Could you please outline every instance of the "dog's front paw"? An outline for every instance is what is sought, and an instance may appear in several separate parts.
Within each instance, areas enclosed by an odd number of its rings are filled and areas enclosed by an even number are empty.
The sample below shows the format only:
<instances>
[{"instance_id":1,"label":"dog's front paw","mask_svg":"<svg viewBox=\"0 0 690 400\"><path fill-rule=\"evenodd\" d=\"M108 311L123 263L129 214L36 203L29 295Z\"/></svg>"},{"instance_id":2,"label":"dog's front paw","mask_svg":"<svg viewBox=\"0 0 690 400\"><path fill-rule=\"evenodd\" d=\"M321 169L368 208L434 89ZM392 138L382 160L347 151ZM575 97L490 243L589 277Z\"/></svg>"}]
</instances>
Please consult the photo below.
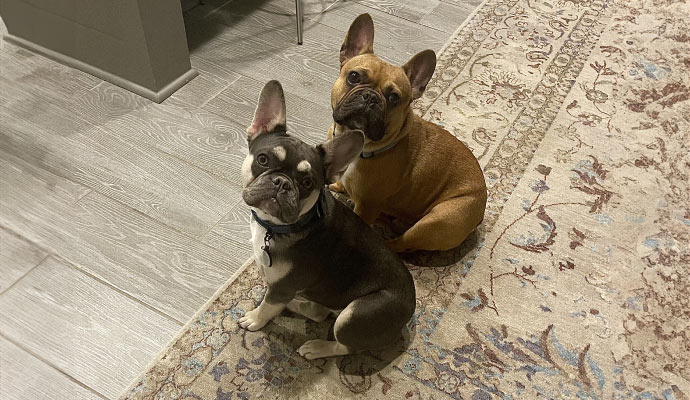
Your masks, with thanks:
<instances>
[{"instance_id":1,"label":"dog's front paw","mask_svg":"<svg viewBox=\"0 0 690 400\"><path fill-rule=\"evenodd\" d=\"M343 355L349 354L352 352L345 346L336 341L329 341L317 339L315 340L310 340L305 343L296 351L302 356L310 360L319 358Z\"/></svg>"},{"instance_id":2,"label":"dog's front paw","mask_svg":"<svg viewBox=\"0 0 690 400\"><path fill-rule=\"evenodd\" d=\"M250 331L256 331L264 327L268 323L269 319L261 319L259 308L254 309L254 310L247 312L244 316L239 319L239 324L241 327Z\"/></svg>"},{"instance_id":3,"label":"dog's front paw","mask_svg":"<svg viewBox=\"0 0 690 400\"><path fill-rule=\"evenodd\" d=\"M343 185L341 181L338 181L334 183L327 186L332 191L339 193L345 193L345 190Z\"/></svg>"}]
</instances>

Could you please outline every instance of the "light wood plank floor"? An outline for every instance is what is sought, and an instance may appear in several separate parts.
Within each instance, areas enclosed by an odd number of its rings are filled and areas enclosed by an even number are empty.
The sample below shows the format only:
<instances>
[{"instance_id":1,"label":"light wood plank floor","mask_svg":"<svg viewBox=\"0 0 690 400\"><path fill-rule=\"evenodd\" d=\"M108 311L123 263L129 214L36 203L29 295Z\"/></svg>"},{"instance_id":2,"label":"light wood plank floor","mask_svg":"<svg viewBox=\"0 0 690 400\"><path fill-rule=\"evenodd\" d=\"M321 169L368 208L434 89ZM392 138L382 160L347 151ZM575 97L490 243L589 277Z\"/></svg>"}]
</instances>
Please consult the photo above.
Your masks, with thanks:
<instances>
[{"instance_id":1,"label":"light wood plank floor","mask_svg":"<svg viewBox=\"0 0 690 400\"><path fill-rule=\"evenodd\" d=\"M370 12L377 26L375 49L384 60L400 65L426 47L438 50L478 4L478 0L337 0L305 0L305 45L297 47L293 0L208 0L184 13L192 64L201 74L162 104L156 104L82 72L61 65L19 47L0 41L0 399L114 399L224 282L250 257L247 210L241 201L239 168L246 152L245 129L251 118L258 94L265 81L278 78L286 89L289 132L312 144L322 141L331 117L328 91L338 72L338 50L351 21L362 12ZM6 32L0 19L0 33Z\"/></svg>"}]
</instances>

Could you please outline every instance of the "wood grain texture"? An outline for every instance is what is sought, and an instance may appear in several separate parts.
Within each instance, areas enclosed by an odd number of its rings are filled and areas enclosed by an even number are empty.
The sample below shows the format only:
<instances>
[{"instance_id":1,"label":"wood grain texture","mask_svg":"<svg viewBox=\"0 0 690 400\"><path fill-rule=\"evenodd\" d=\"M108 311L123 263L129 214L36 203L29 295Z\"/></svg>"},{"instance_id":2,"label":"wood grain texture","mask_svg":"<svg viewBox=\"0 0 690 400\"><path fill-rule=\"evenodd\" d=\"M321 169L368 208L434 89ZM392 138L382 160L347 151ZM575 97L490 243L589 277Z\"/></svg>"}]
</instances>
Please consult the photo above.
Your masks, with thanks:
<instances>
[{"instance_id":1,"label":"wood grain texture","mask_svg":"<svg viewBox=\"0 0 690 400\"><path fill-rule=\"evenodd\" d=\"M437 51L445 41L446 37L444 33L392 15L374 8L368 7L352 0L345 0L334 3L330 1L308 0L302 2L305 12L305 47L309 48L313 44L307 40L311 38L318 40L318 30L312 34L311 30L323 24L340 32L336 46L326 50L326 54L319 54L326 60L332 60L337 68L338 51L347 31L355 18L360 14L369 13L374 20L376 31L374 48L379 57L388 62L398 65L402 64L419 51L429 48ZM290 23L295 24L295 17L294 2L282 2L272 1L256 4L249 0L234 1L219 9L215 13L235 15L237 19L249 13L257 13L256 6L271 14L283 16ZM294 27L285 25L285 33L294 33ZM207 7L211 10L218 8L221 4ZM196 17L209 13L199 13ZM214 18L211 14L208 18Z\"/></svg>"},{"instance_id":2,"label":"wood grain texture","mask_svg":"<svg viewBox=\"0 0 690 400\"><path fill-rule=\"evenodd\" d=\"M421 18L422 18L433 10L438 4L440 0L426 0L422 1L416 0L356 0L360 3L372 8L380 10L392 15L414 22L419 22Z\"/></svg>"},{"instance_id":3,"label":"wood grain texture","mask_svg":"<svg viewBox=\"0 0 690 400\"><path fill-rule=\"evenodd\" d=\"M141 108L134 108L122 113L116 118L101 118L99 114L86 116L91 122L127 143L140 143L182 160L188 164L196 166L209 173L235 184L233 188L237 189L241 183L240 171L241 165L246 155L246 127L226 117L206 111L200 108L176 104L173 100L163 105L151 103ZM86 93L75 105L78 109L93 110L92 104L114 103L112 99L137 96L115 86L105 83ZM204 174L189 168L185 168L191 175L209 183L208 189L217 186L224 201L229 201L227 189L221 189L228 186L227 182L215 179L207 180ZM180 172L180 178L184 181L185 172L183 168ZM212 219L220 216L214 212ZM233 196L239 193L234 189ZM209 203L208 207L215 207Z\"/></svg>"},{"instance_id":4,"label":"wood grain texture","mask_svg":"<svg viewBox=\"0 0 690 400\"><path fill-rule=\"evenodd\" d=\"M178 321L187 321L194 313L246 260L246 253L231 247L220 252L149 218L145 215L95 192L90 193L74 204L73 198L52 189L65 179L32 165L6 152L0 151L0 193L0 209L13 211L0 213L0 225L20 234L40 247L63 257L73 264L133 297Z\"/></svg>"},{"instance_id":5,"label":"wood grain texture","mask_svg":"<svg viewBox=\"0 0 690 400\"><path fill-rule=\"evenodd\" d=\"M163 102L163 106L170 105L176 105L181 108L197 108L202 106L215 96L221 91L241 77L240 74L230 71L217 75L205 70L200 70L193 65L191 66L199 72L198 76L177 91L170 97Z\"/></svg>"},{"instance_id":6,"label":"wood grain texture","mask_svg":"<svg viewBox=\"0 0 690 400\"><path fill-rule=\"evenodd\" d=\"M156 166L150 165L135 166L135 170L121 166L91 165L95 169L105 167L111 175L133 172L133 179L168 181L168 187L158 193L142 193L140 198L148 198L157 203L157 208L136 203L137 199L130 199L129 205L155 217L159 214L160 219L185 232L202 234L226 212L218 198L205 203L202 196L210 190L217 192L222 198L232 203L238 193L236 188L230 189L227 183L209 176L184 163L192 164L212 174L238 184L240 167L245 155L245 128L231 121L193 107L180 107L156 104L118 87L104 82L76 97L62 91L60 87L35 85L31 82L1 80L0 89L10 95L0 101L5 107L5 111L19 117L18 126L29 126L28 121L51 133L46 139L52 136L76 136L73 141L80 142L82 137L88 138L82 145L88 148L86 152L99 153L104 147L89 148L89 138L93 143L116 144L110 153L100 154L106 158L123 150L129 155L131 146L135 149L129 160L134 163L147 158L157 161L164 172L160 178L156 176ZM118 185L123 187L116 199L127 202L122 196L127 196L128 183L135 187L137 183L122 178ZM185 186L194 194L175 206L174 196L187 197ZM45 58L33 64L59 65ZM171 156L151 152L147 145ZM10 51L6 58L17 57L16 52ZM183 226L190 220L197 226ZM166 203L179 210L166 209ZM156 184L146 190L157 191ZM207 186L200 191L198 185ZM181 210L181 216L173 216ZM200 214L208 215L199 219ZM24 145L31 146L28 140ZM134 198L138 193L131 193Z\"/></svg>"},{"instance_id":7,"label":"wood grain texture","mask_svg":"<svg viewBox=\"0 0 690 400\"><path fill-rule=\"evenodd\" d=\"M247 251L247 259L254 254L250 244L251 235L249 226L250 218L250 214L249 207L242 201L238 202L227 215L220 221L214 227L202 240L204 242L215 248L221 249L242 244L242 246L248 246Z\"/></svg>"},{"instance_id":8,"label":"wood grain texture","mask_svg":"<svg viewBox=\"0 0 690 400\"><path fill-rule=\"evenodd\" d=\"M0 228L0 293L5 291L45 258L48 253L38 248L34 244L10 231Z\"/></svg>"},{"instance_id":9,"label":"wood grain texture","mask_svg":"<svg viewBox=\"0 0 690 400\"><path fill-rule=\"evenodd\" d=\"M462 5L471 7L471 8L475 9L480 5L481 5L484 0L440 0L443 2L462 6Z\"/></svg>"},{"instance_id":10,"label":"wood grain texture","mask_svg":"<svg viewBox=\"0 0 690 400\"><path fill-rule=\"evenodd\" d=\"M99 84L101 80L78 70L66 67L58 63L48 60L44 57L10 43L4 42L0 54L0 75L8 80L18 82L29 82L34 85L42 87L48 87L75 97Z\"/></svg>"},{"instance_id":11,"label":"wood grain texture","mask_svg":"<svg viewBox=\"0 0 690 400\"><path fill-rule=\"evenodd\" d=\"M422 18L419 23L422 25L451 34L455 32L458 28L473 11L475 7L460 3L453 4L451 3L440 2L433 10Z\"/></svg>"},{"instance_id":12,"label":"wood grain texture","mask_svg":"<svg viewBox=\"0 0 690 400\"><path fill-rule=\"evenodd\" d=\"M288 133L297 137L312 145L323 142L326 137L327 132L332 120L332 114L331 107L313 103L291 92L288 87L284 87L286 100ZM202 108L221 115L231 115L245 126L250 126L259 94L265 82L261 82L243 76L220 93Z\"/></svg>"},{"instance_id":13,"label":"wood grain texture","mask_svg":"<svg viewBox=\"0 0 690 400\"><path fill-rule=\"evenodd\" d=\"M127 297L53 258L49 257L15 286L0 297L0 330L2 334L32 351L41 355L44 359L71 376L79 377L80 381L107 397L116 397L181 326L137 303Z\"/></svg>"},{"instance_id":14,"label":"wood grain texture","mask_svg":"<svg viewBox=\"0 0 690 400\"><path fill-rule=\"evenodd\" d=\"M25 239L5 229L0 228L0 294L6 290L45 258L47 253Z\"/></svg>"},{"instance_id":15,"label":"wood grain texture","mask_svg":"<svg viewBox=\"0 0 690 400\"><path fill-rule=\"evenodd\" d=\"M304 45L296 45L296 22L294 2L284 2L286 6L291 7L292 11L285 12L261 8L262 2L257 2L253 0L234 0L225 4L204 4L187 13L190 21L202 21L207 24L211 23L223 25L221 37L231 34L242 34L265 43L278 50L288 50L308 56L314 60L330 64L334 68L338 68L338 54L327 45L341 40L339 32L325 25L314 24L304 25L305 39ZM313 40L307 41L307 31Z\"/></svg>"},{"instance_id":16,"label":"wood grain texture","mask_svg":"<svg viewBox=\"0 0 690 400\"><path fill-rule=\"evenodd\" d=\"M47 364L0 336L0 389L2 393L1 398L7 400L42 400L63 399L86 400L100 400L105 398L89 390Z\"/></svg>"},{"instance_id":17,"label":"wood grain texture","mask_svg":"<svg viewBox=\"0 0 690 400\"><path fill-rule=\"evenodd\" d=\"M220 9L207 18L186 20L188 40L190 47L192 60L203 60L208 64L212 64L217 70L228 69L261 82L276 79L283 81L288 90L304 98L327 105L330 85L336 76L339 68L337 51L342 41L341 32L320 24L305 27L305 39L309 34L314 40L306 40L302 47L295 43L294 32L294 16L286 16L255 9L248 15L237 14L232 7Z\"/></svg>"},{"instance_id":18,"label":"wood grain texture","mask_svg":"<svg viewBox=\"0 0 690 400\"><path fill-rule=\"evenodd\" d=\"M337 6L321 15L318 22L337 28L346 33L353 20L360 14L366 12L372 15L375 27L375 35L374 50L381 58L395 65L402 65L414 55L423 50L427 49L438 50L443 44L446 38L444 34L436 30L419 25L403 19L397 18L383 12L379 12L358 4L339 7Z\"/></svg>"},{"instance_id":19,"label":"wood grain texture","mask_svg":"<svg viewBox=\"0 0 690 400\"><path fill-rule=\"evenodd\" d=\"M206 233L228 210L228 205L233 204L239 199L240 192L237 186L213 176L175 157L140 144L123 140L102 126L90 123L64 110L59 98L45 92L37 92L33 86L22 87L16 83L12 85L0 78L0 90L10 94L11 103L0 109L0 117L3 121L4 128L0 133L0 145L4 150L19 155L28 162L88 187L161 221L185 233L198 237ZM150 127L156 120L150 118L141 123ZM168 126L165 119L159 119L163 125ZM166 131L157 133L164 138ZM237 163L244 157L237 156ZM136 125L131 123L130 128L135 129Z\"/></svg>"}]
</instances>

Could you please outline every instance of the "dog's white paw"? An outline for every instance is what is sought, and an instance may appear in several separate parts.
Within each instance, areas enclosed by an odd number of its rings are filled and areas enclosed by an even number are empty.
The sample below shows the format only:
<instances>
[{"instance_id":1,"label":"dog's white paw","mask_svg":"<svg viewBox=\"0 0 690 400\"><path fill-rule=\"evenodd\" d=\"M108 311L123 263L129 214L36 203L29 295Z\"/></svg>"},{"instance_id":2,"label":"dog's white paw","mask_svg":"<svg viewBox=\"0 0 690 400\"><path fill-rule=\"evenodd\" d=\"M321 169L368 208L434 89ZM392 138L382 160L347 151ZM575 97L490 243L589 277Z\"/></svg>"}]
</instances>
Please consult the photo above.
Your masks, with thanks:
<instances>
[{"instance_id":1,"label":"dog's white paw","mask_svg":"<svg viewBox=\"0 0 690 400\"><path fill-rule=\"evenodd\" d=\"M250 331L256 331L264 327L268 323L269 319L260 319L260 313L259 308L254 309L254 310L247 312L244 316L239 319L239 324L241 327Z\"/></svg>"},{"instance_id":2,"label":"dog's white paw","mask_svg":"<svg viewBox=\"0 0 690 400\"><path fill-rule=\"evenodd\" d=\"M350 350L345 346L336 341L329 341L318 339L314 340L310 340L304 343L297 351L300 355L310 360L320 358L349 354Z\"/></svg>"}]
</instances>

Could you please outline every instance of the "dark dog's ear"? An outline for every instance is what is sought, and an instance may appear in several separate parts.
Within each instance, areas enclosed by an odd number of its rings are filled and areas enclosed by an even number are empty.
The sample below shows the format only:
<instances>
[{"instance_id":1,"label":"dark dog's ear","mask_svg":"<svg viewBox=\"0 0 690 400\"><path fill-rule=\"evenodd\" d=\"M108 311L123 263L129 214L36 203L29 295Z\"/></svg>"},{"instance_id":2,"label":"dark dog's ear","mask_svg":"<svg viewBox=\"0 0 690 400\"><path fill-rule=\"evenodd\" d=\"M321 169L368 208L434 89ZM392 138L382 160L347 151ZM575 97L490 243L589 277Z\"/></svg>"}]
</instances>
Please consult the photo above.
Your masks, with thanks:
<instances>
[{"instance_id":1,"label":"dark dog's ear","mask_svg":"<svg viewBox=\"0 0 690 400\"><path fill-rule=\"evenodd\" d=\"M340 68L351 58L361 54L369 53L373 53L374 29L374 25L371 16L367 13L358 16L352 23L345 38L340 50Z\"/></svg>"},{"instance_id":2,"label":"dark dog's ear","mask_svg":"<svg viewBox=\"0 0 690 400\"><path fill-rule=\"evenodd\" d=\"M337 181L355 157L361 153L364 143L364 133L360 130L348 130L339 134L332 139L322 144L317 146L323 155L327 183L333 183Z\"/></svg>"},{"instance_id":3,"label":"dark dog's ear","mask_svg":"<svg viewBox=\"0 0 690 400\"><path fill-rule=\"evenodd\" d=\"M265 84L260 94L254 116L254 120L247 130L248 134L248 141L251 141L261 134L277 131L285 131L286 123L286 111L284 94L281 84L275 80L271 80Z\"/></svg>"},{"instance_id":4,"label":"dark dog's ear","mask_svg":"<svg viewBox=\"0 0 690 400\"><path fill-rule=\"evenodd\" d=\"M434 72L436 63L436 56L433 50L425 50L417 54L404 65L403 69L407 76L410 82L412 91L412 100L419 98L423 93Z\"/></svg>"}]
</instances>

